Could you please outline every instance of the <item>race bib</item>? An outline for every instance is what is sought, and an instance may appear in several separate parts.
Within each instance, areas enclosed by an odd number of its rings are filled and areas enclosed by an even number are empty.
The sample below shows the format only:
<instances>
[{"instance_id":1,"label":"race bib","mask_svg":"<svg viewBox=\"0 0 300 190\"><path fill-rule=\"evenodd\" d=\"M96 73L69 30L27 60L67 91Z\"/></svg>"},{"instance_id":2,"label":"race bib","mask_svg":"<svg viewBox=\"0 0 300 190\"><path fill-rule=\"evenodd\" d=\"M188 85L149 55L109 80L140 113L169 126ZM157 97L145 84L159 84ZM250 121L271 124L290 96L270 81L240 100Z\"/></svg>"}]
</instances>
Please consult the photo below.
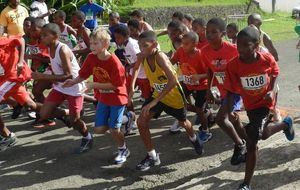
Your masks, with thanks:
<instances>
[{"instance_id":1,"label":"race bib","mask_svg":"<svg viewBox=\"0 0 300 190\"><path fill-rule=\"evenodd\" d=\"M28 54L35 55L42 52L40 50L38 47L29 45L27 47L26 53Z\"/></svg>"},{"instance_id":2,"label":"race bib","mask_svg":"<svg viewBox=\"0 0 300 190\"><path fill-rule=\"evenodd\" d=\"M0 76L4 76L5 72L5 71L1 64L0 65Z\"/></svg>"},{"instance_id":3,"label":"race bib","mask_svg":"<svg viewBox=\"0 0 300 190\"><path fill-rule=\"evenodd\" d=\"M249 90L257 90L262 88L267 85L267 75L263 74L264 75L260 75L248 77L241 77L241 82L244 89Z\"/></svg>"},{"instance_id":4,"label":"race bib","mask_svg":"<svg viewBox=\"0 0 300 190\"><path fill-rule=\"evenodd\" d=\"M193 83L192 80L192 76L183 75L183 80L184 84L191 85L195 85L199 84L199 81Z\"/></svg>"},{"instance_id":5,"label":"race bib","mask_svg":"<svg viewBox=\"0 0 300 190\"><path fill-rule=\"evenodd\" d=\"M215 77L217 80L219 84L224 84L225 78L225 72L215 72Z\"/></svg>"},{"instance_id":6,"label":"race bib","mask_svg":"<svg viewBox=\"0 0 300 190\"><path fill-rule=\"evenodd\" d=\"M161 93L164 89L166 87L167 83L159 84L155 83L154 82L153 87L157 92Z\"/></svg>"},{"instance_id":7,"label":"race bib","mask_svg":"<svg viewBox=\"0 0 300 190\"><path fill-rule=\"evenodd\" d=\"M86 14L86 20L93 20L94 19L93 14L93 13L89 8L89 10Z\"/></svg>"}]
</instances>

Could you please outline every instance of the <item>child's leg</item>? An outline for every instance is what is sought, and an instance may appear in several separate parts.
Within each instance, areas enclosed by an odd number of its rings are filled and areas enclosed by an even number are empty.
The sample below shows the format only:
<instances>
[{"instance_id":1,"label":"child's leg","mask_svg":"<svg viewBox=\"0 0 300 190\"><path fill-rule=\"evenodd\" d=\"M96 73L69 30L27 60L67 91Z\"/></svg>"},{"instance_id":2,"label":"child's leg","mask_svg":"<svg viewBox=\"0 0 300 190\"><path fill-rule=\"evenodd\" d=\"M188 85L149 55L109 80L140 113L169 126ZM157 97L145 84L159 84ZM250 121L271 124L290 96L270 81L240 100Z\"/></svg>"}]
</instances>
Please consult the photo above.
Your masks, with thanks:
<instances>
[{"instance_id":1,"label":"child's leg","mask_svg":"<svg viewBox=\"0 0 300 190\"><path fill-rule=\"evenodd\" d=\"M105 134L109 129L109 123L108 123L110 111L108 106L100 102L98 102L96 110L95 119L95 124L94 133L99 134Z\"/></svg>"},{"instance_id":2,"label":"child's leg","mask_svg":"<svg viewBox=\"0 0 300 190\"><path fill-rule=\"evenodd\" d=\"M267 125L269 126L264 127L262 134L262 140L265 140L272 136L274 134L284 130L288 129L288 127L289 127L287 123L281 122L282 123L273 124Z\"/></svg>"},{"instance_id":3,"label":"child's leg","mask_svg":"<svg viewBox=\"0 0 300 190\"><path fill-rule=\"evenodd\" d=\"M154 149L151 138L150 130L148 125L150 121L156 114L155 112L150 112L149 115L145 116L140 115L138 119L137 120L137 125L139 130L140 136L141 137L145 147L148 152Z\"/></svg>"},{"instance_id":4,"label":"child's leg","mask_svg":"<svg viewBox=\"0 0 300 190\"><path fill-rule=\"evenodd\" d=\"M206 95L206 90L198 90L200 91L196 91L193 95L194 95L196 111L200 119L200 121L202 129L208 131L208 121L205 112Z\"/></svg>"},{"instance_id":5,"label":"child's leg","mask_svg":"<svg viewBox=\"0 0 300 190\"><path fill-rule=\"evenodd\" d=\"M122 125L123 115L125 110L125 106L121 105L122 106L109 106L110 111L109 116L109 125L110 131L114 140L117 142L118 146L119 147L123 147L125 144L124 138L124 134L122 133L120 129Z\"/></svg>"},{"instance_id":6,"label":"child's leg","mask_svg":"<svg viewBox=\"0 0 300 190\"><path fill-rule=\"evenodd\" d=\"M52 83L48 81L35 81L32 91L33 94L36 102L43 103L45 99L45 97L43 93L46 89L51 89Z\"/></svg>"},{"instance_id":7,"label":"child's leg","mask_svg":"<svg viewBox=\"0 0 300 190\"><path fill-rule=\"evenodd\" d=\"M247 149L246 162L245 172L244 183L248 185L250 185L250 183L254 173L257 161L257 154L258 152L257 141L249 139L247 139L246 142Z\"/></svg>"},{"instance_id":8,"label":"child's leg","mask_svg":"<svg viewBox=\"0 0 300 190\"><path fill-rule=\"evenodd\" d=\"M0 135L4 137L8 137L10 133L10 132L6 126L5 125L3 120L1 116L0 117Z\"/></svg>"}]
</instances>

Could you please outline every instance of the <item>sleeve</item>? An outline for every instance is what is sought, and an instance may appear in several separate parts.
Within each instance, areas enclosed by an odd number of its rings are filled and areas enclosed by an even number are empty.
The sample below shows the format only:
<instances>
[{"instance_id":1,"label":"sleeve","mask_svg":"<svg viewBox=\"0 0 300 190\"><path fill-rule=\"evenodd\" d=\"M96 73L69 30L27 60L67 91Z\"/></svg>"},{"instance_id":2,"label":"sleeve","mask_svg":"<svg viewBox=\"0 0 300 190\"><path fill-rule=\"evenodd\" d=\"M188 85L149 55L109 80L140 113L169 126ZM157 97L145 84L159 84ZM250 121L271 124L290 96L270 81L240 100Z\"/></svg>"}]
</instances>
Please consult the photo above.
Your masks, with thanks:
<instances>
[{"instance_id":1,"label":"sleeve","mask_svg":"<svg viewBox=\"0 0 300 190\"><path fill-rule=\"evenodd\" d=\"M7 27L8 23L6 16L6 11L2 11L0 17L0 25L5 26L3 27Z\"/></svg>"},{"instance_id":2,"label":"sleeve","mask_svg":"<svg viewBox=\"0 0 300 190\"><path fill-rule=\"evenodd\" d=\"M92 60L90 55L88 55L81 68L79 72L79 76L82 78L86 79L92 74L93 60Z\"/></svg>"},{"instance_id":3,"label":"sleeve","mask_svg":"<svg viewBox=\"0 0 300 190\"><path fill-rule=\"evenodd\" d=\"M123 85L125 80L125 71L124 67L121 62L120 62L116 56L114 56L113 61L112 67L113 65L113 67L110 74L111 82L115 87L119 87Z\"/></svg>"},{"instance_id":4,"label":"sleeve","mask_svg":"<svg viewBox=\"0 0 300 190\"><path fill-rule=\"evenodd\" d=\"M180 62L180 48L176 50L176 51L171 58L171 62L173 63Z\"/></svg>"},{"instance_id":5,"label":"sleeve","mask_svg":"<svg viewBox=\"0 0 300 190\"><path fill-rule=\"evenodd\" d=\"M101 6L97 4L95 4L94 9L94 10L96 13L97 14L104 11L104 8Z\"/></svg>"},{"instance_id":6,"label":"sleeve","mask_svg":"<svg viewBox=\"0 0 300 190\"><path fill-rule=\"evenodd\" d=\"M39 9L36 5L35 2L33 2L30 7L30 16L35 18L39 16Z\"/></svg>"},{"instance_id":7,"label":"sleeve","mask_svg":"<svg viewBox=\"0 0 300 190\"><path fill-rule=\"evenodd\" d=\"M238 75L236 75L236 70L235 72L236 67L235 60L233 60L227 64L226 72L225 74L224 89L230 92L236 93L239 92L239 85L240 87Z\"/></svg>"}]
</instances>

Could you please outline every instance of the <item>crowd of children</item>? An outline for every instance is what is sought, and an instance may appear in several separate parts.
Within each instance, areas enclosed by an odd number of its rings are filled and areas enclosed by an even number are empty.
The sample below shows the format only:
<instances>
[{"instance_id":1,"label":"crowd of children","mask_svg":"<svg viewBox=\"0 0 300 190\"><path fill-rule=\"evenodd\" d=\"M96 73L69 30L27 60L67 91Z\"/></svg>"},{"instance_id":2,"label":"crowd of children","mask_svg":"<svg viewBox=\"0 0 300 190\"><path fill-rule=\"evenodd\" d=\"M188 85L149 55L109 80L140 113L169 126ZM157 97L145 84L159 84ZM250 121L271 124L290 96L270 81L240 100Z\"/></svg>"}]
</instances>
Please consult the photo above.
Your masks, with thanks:
<instances>
[{"instance_id":1,"label":"crowd of children","mask_svg":"<svg viewBox=\"0 0 300 190\"><path fill-rule=\"evenodd\" d=\"M115 164L121 164L127 161L130 151L126 144L126 137L132 130L137 129L147 152L145 158L137 164L136 170L145 171L160 164L159 154L152 143L149 125L151 120L160 116L163 112L175 118L174 125L169 129L172 133L184 128L191 143L198 155L204 155L204 145L214 136L209 130L211 119L210 104L219 104L219 109L215 119L216 123L235 143L231 164L236 165L246 161L245 179L238 189L250 190L250 182L253 175L257 159L257 141L266 139L277 132L283 131L288 140L294 140L293 119L288 116L282 120L276 108L276 99L278 92L276 80L279 73L278 56L270 37L260 29L262 22L260 15L252 13L248 19L249 26L240 31L235 23L226 24L222 18L212 18L207 22L202 18L195 18L191 15L178 12L174 13L166 29L158 35L168 35L170 43L170 51L164 53L160 49L156 34L151 26L144 20L142 12L137 10L132 12L128 23L121 23L119 14L115 12L109 13L109 30L102 27L89 29L84 24L87 16L79 10L71 13L71 25L66 24L66 13L57 9L51 16L53 21L47 24L44 19L28 17L24 21L24 37L16 36L0 37L0 102L15 107L26 107L35 114L30 115L35 119L34 128L42 128L55 124L55 120L62 120L67 127L72 127L82 135L81 146L75 151L82 154L93 147L93 136L82 119L84 101L92 102L96 105L94 134L105 134L108 130L118 147L118 154L115 159ZM6 127L0 116L0 150L3 151L16 143L16 135ZM139 117L135 113L134 94L139 87L144 102ZM187 111L196 113L200 122L199 132L194 131L192 124L187 118ZM239 111L245 109L250 122L244 127L239 118ZM112 43L116 44L116 53L112 53ZM46 98L43 94L46 89L51 89ZM218 89L220 96L216 96L213 89ZM61 105L64 101L68 101L68 107ZM32 90L27 89L30 85L32 79ZM91 90L95 96L87 95ZM229 40L224 40L226 35Z\"/></svg>"}]
</instances>

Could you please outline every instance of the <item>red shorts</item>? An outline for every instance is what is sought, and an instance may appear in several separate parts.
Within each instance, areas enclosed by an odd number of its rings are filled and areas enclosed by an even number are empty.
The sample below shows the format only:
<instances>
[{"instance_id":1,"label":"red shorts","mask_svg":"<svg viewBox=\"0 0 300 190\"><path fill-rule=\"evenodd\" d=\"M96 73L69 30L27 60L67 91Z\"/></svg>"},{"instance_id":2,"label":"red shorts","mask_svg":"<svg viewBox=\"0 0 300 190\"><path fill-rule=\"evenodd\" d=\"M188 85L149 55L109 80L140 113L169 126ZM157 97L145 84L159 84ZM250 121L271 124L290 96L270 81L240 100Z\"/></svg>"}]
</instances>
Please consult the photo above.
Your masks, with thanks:
<instances>
[{"instance_id":1,"label":"red shorts","mask_svg":"<svg viewBox=\"0 0 300 190\"><path fill-rule=\"evenodd\" d=\"M135 85L139 87L141 91L142 95L142 97L146 99L150 98L152 93L151 90L150 83L148 79L136 79L136 83ZM131 74L130 76L129 74L126 79L126 83L127 89L129 89L131 84L132 78Z\"/></svg>"},{"instance_id":2,"label":"red shorts","mask_svg":"<svg viewBox=\"0 0 300 190\"><path fill-rule=\"evenodd\" d=\"M59 105L65 100L67 100L69 105L69 110L70 114L75 114L80 113L83 107L83 96L75 96L67 95L63 93L53 89L51 91L45 100L45 102L49 102L54 103Z\"/></svg>"},{"instance_id":3,"label":"red shorts","mask_svg":"<svg viewBox=\"0 0 300 190\"><path fill-rule=\"evenodd\" d=\"M7 100L10 97L12 97L18 104L23 105L30 99L29 93L28 93L23 85L17 82L6 81L0 83L0 102Z\"/></svg>"}]
</instances>

